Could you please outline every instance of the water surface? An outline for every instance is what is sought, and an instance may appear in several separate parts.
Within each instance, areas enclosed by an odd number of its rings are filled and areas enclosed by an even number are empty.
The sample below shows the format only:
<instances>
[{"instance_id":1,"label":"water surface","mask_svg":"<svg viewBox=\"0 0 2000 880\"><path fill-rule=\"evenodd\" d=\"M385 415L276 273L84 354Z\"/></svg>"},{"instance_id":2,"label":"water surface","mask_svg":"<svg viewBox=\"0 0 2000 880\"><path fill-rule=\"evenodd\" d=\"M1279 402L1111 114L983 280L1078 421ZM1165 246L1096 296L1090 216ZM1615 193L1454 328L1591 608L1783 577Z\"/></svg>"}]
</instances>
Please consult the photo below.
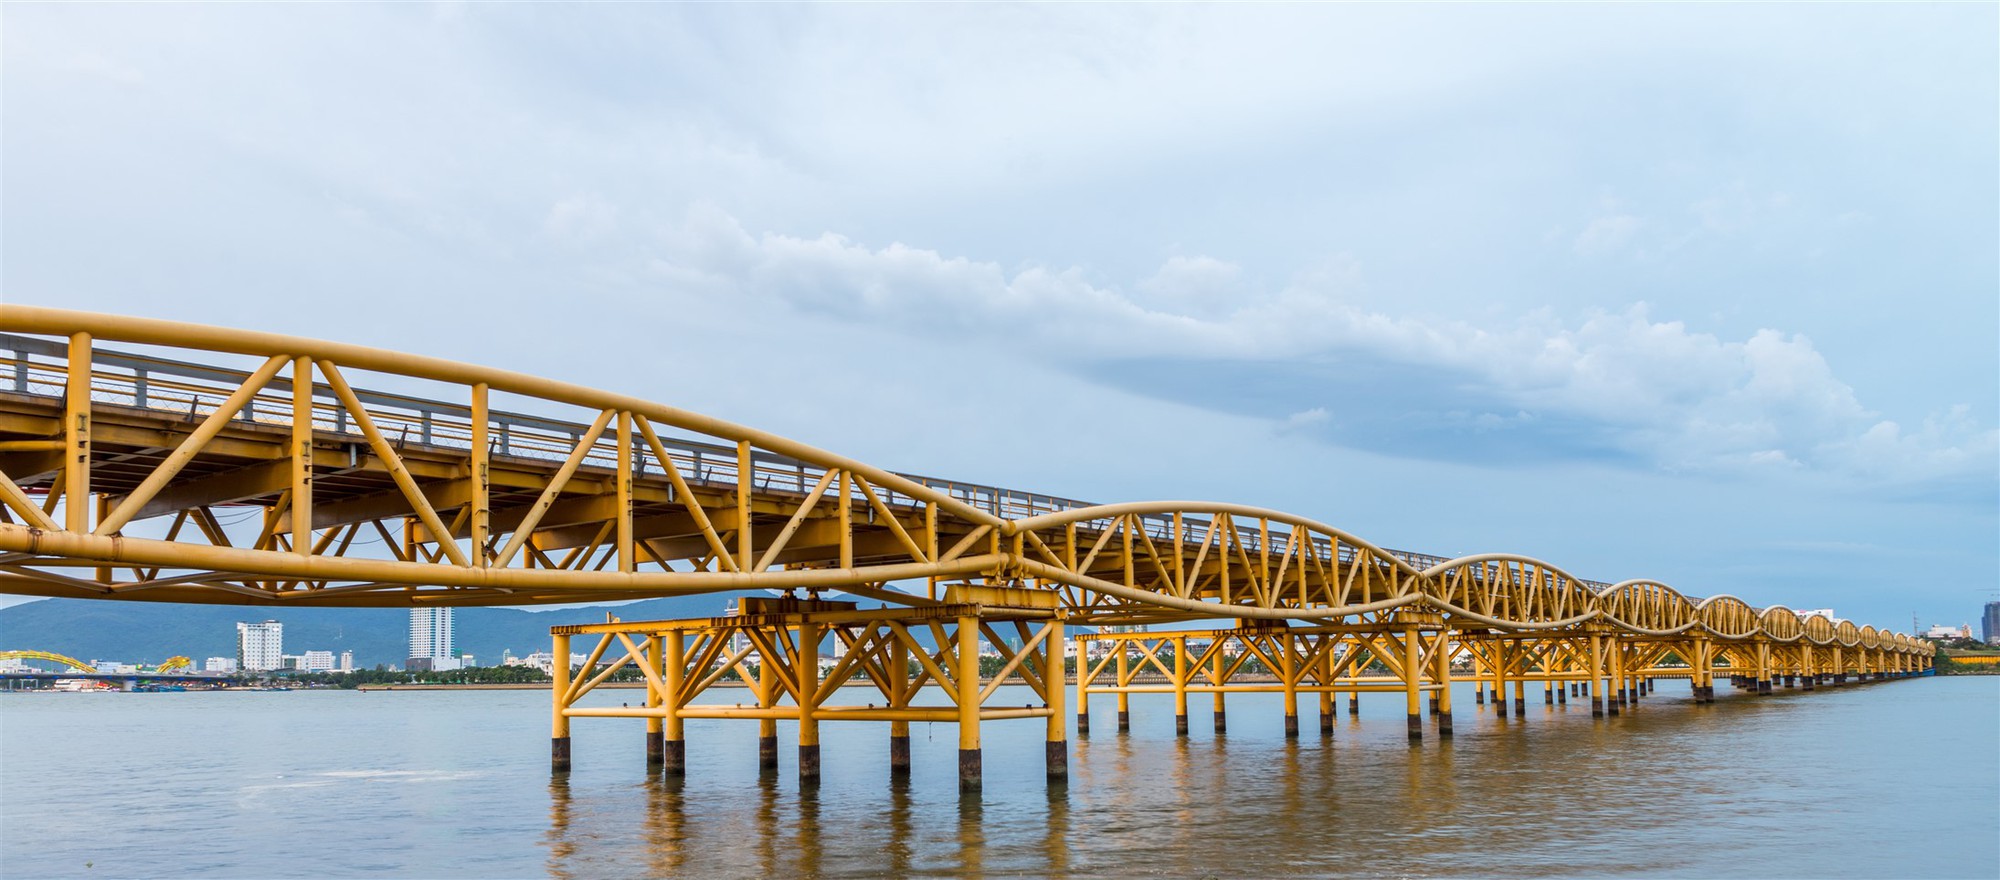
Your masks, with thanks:
<instances>
[{"instance_id":1,"label":"water surface","mask_svg":"<svg viewBox=\"0 0 2000 880\"><path fill-rule=\"evenodd\" d=\"M577 719L572 774L554 780L547 771L549 695L542 691L45 694L0 696L0 876L106 877L1167 876L1993 877L2000 874L2000 678L1936 678L1754 697L1723 692L1717 705L1694 705L1674 683L1618 719L1592 719L1586 705L1530 706L1526 720L1498 720L1461 688L1454 740L1407 744L1399 695L1371 695L1324 740L1308 716L1302 740L1284 741L1276 694L1231 696L1228 734L1209 734L1207 698L1196 699L1193 738L1175 738L1169 697L1134 697L1132 733L1113 733L1109 699L1096 701L1093 736L1072 739L1071 784L1052 791L1043 783L1040 722L992 722L985 727L986 787L976 798L956 792L956 734L949 725L913 725L914 776L891 783L884 724L825 723L823 780L815 792L797 787L790 730L781 727L781 771L757 772L753 723L689 721L689 776L676 784L646 774L642 721ZM638 691L599 691L598 703L635 698Z\"/></svg>"}]
</instances>

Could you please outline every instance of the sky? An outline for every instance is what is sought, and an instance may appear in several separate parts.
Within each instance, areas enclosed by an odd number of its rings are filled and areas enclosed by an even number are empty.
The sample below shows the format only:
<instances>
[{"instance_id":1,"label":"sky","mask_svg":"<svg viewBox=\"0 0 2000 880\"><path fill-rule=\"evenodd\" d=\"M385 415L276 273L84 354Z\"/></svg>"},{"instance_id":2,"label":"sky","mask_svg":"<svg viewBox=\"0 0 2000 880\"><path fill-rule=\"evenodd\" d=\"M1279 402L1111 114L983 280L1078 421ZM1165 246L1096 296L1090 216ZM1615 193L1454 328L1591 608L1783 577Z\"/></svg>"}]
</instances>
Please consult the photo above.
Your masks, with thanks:
<instances>
[{"instance_id":1,"label":"sky","mask_svg":"<svg viewBox=\"0 0 2000 880\"><path fill-rule=\"evenodd\" d=\"M1990 4L1493 4L1470 5L6 4L0 23L0 299L305 335L481 363L629 393L785 435L887 468L1099 501L1202 499L1277 507L1387 546L1441 555L1521 552L1590 579L1656 578L1688 593L1821 608L1883 628L1973 621L2000 584L2000 8Z\"/></svg>"}]
</instances>

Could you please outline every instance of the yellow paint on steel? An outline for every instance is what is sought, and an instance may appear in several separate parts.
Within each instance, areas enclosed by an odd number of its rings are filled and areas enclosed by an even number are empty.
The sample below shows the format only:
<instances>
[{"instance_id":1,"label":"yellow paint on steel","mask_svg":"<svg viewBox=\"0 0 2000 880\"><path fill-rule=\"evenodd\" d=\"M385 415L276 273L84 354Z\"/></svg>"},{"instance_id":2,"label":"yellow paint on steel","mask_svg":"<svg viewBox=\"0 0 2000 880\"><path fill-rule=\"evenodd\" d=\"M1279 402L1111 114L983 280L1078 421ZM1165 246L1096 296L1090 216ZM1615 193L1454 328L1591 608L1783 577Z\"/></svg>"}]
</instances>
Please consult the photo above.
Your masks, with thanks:
<instances>
[{"instance_id":1,"label":"yellow paint on steel","mask_svg":"<svg viewBox=\"0 0 2000 880\"><path fill-rule=\"evenodd\" d=\"M1332 526L1282 512L1226 503L1171 501L1100 505L888 472L796 441L652 402L511 372L331 342L182 323L0 304L0 330L42 338L40 356L15 364L67 389L64 399L24 391L0 404L0 504L26 522L0 522L0 591L95 598L299 605L523 604L672 595L731 589L851 589L882 598L890 580L1023 582L1059 594L1072 621L1103 623L1233 619L1323 625L1374 619L1401 609L1442 615L1449 627L1537 640L1540 648L1495 647L1499 657L1523 657L1519 669L1490 665L1493 681L1528 681L1549 650L1583 657L1586 627L1607 639L1609 675L1619 679L1634 640L1826 647L1854 669L1927 668L1929 648L1899 634L1802 618L1780 605L1759 609L1726 594L1697 601L1660 581L1587 582L1546 561L1505 553L1443 559L1385 549ZM188 407L169 419L147 407L144 376L125 367L140 357L105 347L116 342L183 349L194 358L153 372L155 394L177 393ZM359 390L345 376L360 371L457 386L454 405ZM229 542L212 508L237 504L264 507L266 527L254 542ZM545 410L594 414L593 425L492 411L492 391L526 397ZM171 513L177 519L167 538L118 535L132 520ZM220 353L265 359L263 369L243 374L201 365ZM394 558L368 558L366 529L398 538ZM287 365L292 377L281 392L262 390ZM701 438L662 440L655 423ZM69 575L79 566L96 572L96 581Z\"/></svg>"}]
</instances>

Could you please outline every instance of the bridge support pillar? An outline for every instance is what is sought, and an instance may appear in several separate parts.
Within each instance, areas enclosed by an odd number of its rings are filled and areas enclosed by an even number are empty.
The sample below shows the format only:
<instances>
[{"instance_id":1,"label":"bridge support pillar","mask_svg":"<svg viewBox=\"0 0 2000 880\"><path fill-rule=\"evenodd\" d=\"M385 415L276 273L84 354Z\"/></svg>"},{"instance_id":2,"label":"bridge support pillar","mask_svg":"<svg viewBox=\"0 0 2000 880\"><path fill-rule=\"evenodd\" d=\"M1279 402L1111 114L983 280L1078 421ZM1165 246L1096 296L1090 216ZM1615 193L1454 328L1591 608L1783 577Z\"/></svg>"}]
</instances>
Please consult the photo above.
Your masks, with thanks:
<instances>
[{"instance_id":1,"label":"bridge support pillar","mask_svg":"<svg viewBox=\"0 0 2000 880\"><path fill-rule=\"evenodd\" d=\"M1336 659L1333 647L1335 636L1327 635L1323 644L1320 656L1320 666L1317 672L1319 682L1323 688L1319 693L1319 729L1323 737L1329 737L1334 733L1335 702L1336 692L1331 689Z\"/></svg>"},{"instance_id":2,"label":"bridge support pillar","mask_svg":"<svg viewBox=\"0 0 2000 880\"><path fill-rule=\"evenodd\" d=\"M1230 732L1230 715L1222 694L1222 676L1227 673L1222 666L1222 647L1211 641L1207 651L1214 655L1214 660L1210 660L1210 671L1208 675L1211 684L1216 684L1216 727L1216 736Z\"/></svg>"},{"instance_id":3,"label":"bridge support pillar","mask_svg":"<svg viewBox=\"0 0 2000 880\"><path fill-rule=\"evenodd\" d=\"M777 736L777 722L775 718L765 717L759 719L758 755L760 772L775 772L779 766ZM757 674L758 681L757 690L760 710L774 707L780 687L777 676L777 668L773 657L761 656Z\"/></svg>"},{"instance_id":4,"label":"bridge support pillar","mask_svg":"<svg viewBox=\"0 0 2000 880\"><path fill-rule=\"evenodd\" d=\"M1608 715L1615 716L1620 714L1626 698L1624 682L1623 662L1624 646L1615 635L1606 637L1608 645L1610 670L1606 688L1606 703Z\"/></svg>"},{"instance_id":5,"label":"bridge support pillar","mask_svg":"<svg viewBox=\"0 0 2000 880\"><path fill-rule=\"evenodd\" d=\"M1046 728L1046 779L1050 784L1065 785L1068 779L1067 714L1064 699L1067 693L1065 628L1062 618L1057 617L1048 624L1047 647L1042 653L1040 666L1049 710Z\"/></svg>"},{"instance_id":6,"label":"bridge support pillar","mask_svg":"<svg viewBox=\"0 0 2000 880\"><path fill-rule=\"evenodd\" d=\"M952 585L941 604L919 608L857 609L854 603L791 598L741 598L738 613L720 618L591 624L553 628L557 650L566 657L571 635L598 637L586 666L587 678L558 671L551 759L558 772L569 767L569 722L575 717L618 717L660 722L657 741L649 729L649 761L658 743L658 762L669 776L685 775L684 718L705 718L757 723L759 760L766 773L777 763L775 726L779 720L797 721L800 790L818 785L823 767L821 728L828 722L861 721L889 723L891 776L910 774L910 722L958 724L961 791L977 791L983 783L981 725L991 720L1036 718L1045 728L1047 778L1058 785L1068 776L1065 640L1059 598L1053 591L981 585ZM646 676L649 700L605 707L578 705L580 699L618 671L636 665ZM738 693L713 704L695 701L726 678L741 676L755 689L755 705ZM1018 682L1040 699L999 706L988 701L1001 684ZM982 682L981 647L1000 652L1000 671ZM938 633L936 652L918 648L916 631ZM924 690L950 688L950 699L922 699ZM851 698L872 687L870 703ZM1016 631L1005 639L996 633L1010 625ZM822 648L831 656L822 666Z\"/></svg>"},{"instance_id":7,"label":"bridge support pillar","mask_svg":"<svg viewBox=\"0 0 2000 880\"><path fill-rule=\"evenodd\" d=\"M982 787L983 776L979 705L981 701L979 689L979 618L975 616L962 616L957 620L956 647L957 668L953 670L957 692L959 739L959 783L961 792L976 791Z\"/></svg>"},{"instance_id":8,"label":"bridge support pillar","mask_svg":"<svg viewBox=\"0 0 2000 880\"><path fill-rule=\"evenodd\" d=\"M1603 717L1605 713L1604 701L1601 695L1601 684L1604 670L1603 637L1593 632L1589 637L1588 663L1590 680L1582 686L1582 692L1590 697L1593 717Z\"/></svg>"},{"instance_id":9,"label":"bridge support pillar","mask_svg":"<svg viewBox=\"0 0 2000 880\"><path fill-rule=\"evenodd\" d=\"M1092 667L1087 646L1094 643L1079 640L1076 644L1076 721L1077 733L1080 738L1087 738L1090 732L1089 703L1088 704L1089 685L1101 667Z\"/></svg>"},{"instance_id":10,"label":"bridge support pillar","mask_svg":"<svg viewBox=\"0 0 2000 880\"><path fill-rule=\"evenodd\" d=\"M1408 738L1412 743L1420 743L1423 738L1423 719L1420 701L1420 686L1423 676L1420 635L1416 625L1404 627L1403 661L1401 665L1405 685Z\"/></svg>"},{"instance_id":11,"label":"bridge support pillar","mask_svg":"<svg viewBox=\"0 0 2000 880\"><path fill-rule=\"evenodd\" d=\"M654 772L664 765L664 718L656 714L646 718L646 763L649 772ZM663 671L663 646L659 635L651 635L646 640L646 663L653 677L658 677ZM649 710L658 710L663 702L657 688L648 687L645 705Z\"/></svg>"},{"instance_id":12,"label":"bridge support pillar","mask_svg":"<svg viewBox=\"0 0 2000 880\"><path fill-rule=\"evenodd\" d=\"M1116 714L1117 730L1120 734L1129 732L1130 726L1129 703L1129 693L1123 689L1131 683L1130 661L1130 645L1123 641L1113 641L1116 651L1116 673L1117 683L1120 689L1116 695Z\"/></svg>"},{"instance_id":13,"label":"bridge support pillar","mask_svg":"<svg viewBox=\"0 0 2000 880\"><path fill-rule=\"evenodd\" d=\"M798 747L798 775L801 788L817 786L820 780L821 756L818 718L815 711L820 687L819 669L820 646L823 639L823 629L812 623L803 623L798 628L798 649L795 662L796 691L799 696L797 712Z\"/></svg>"},{"instance_id":14,"label":"bridge support pillar","mask_svg":"<svg viewBox=\"0 0 2000 880\"><path fill-rule=\"evenodd\" d=\"M1431 676L1438 689L1433 694L1433 707L1439 739L1450 739L1453 735L1452 712L1452 690L1450 636L1450 629L1440 629L1435 636L1433 651Z\"/></svg>"},{"instance_id":15,"label":"bridge support pillar","mask_svg":"<svg viewBox=\"0 0 2000 880\"><path fill-rule=\"evenodd\" d=\"M892 722L889 740L889 767L892 777L907 777L911 772L909 722Z\"/></svg>"},{"instance_id":16,"label":"bridge support pillar","mask_svg":"<svg viewBox=\"0 0 2000 880\"><path fill-rule=\"evenodd\" d=\"M1174 649L1173 690L1175 701L1175 713L1176 735L1182 737L1189 736L1189 717L1187 685L1189 674L1187 651L1187 642L1185 636L1172 639Z\"/></svg>"},{"instance_id":17,"label":"bridge support pillar","mask_svg":"<svg viewBox=\"0 0 2000 880\"><path fill-rule=\"evenodd\" d=\"M654 656L662 657L661 683L666 685L666 692L659 701L666 710L666 716L660 719L660 769L668 776L686 776L688 772L688 737L685 720L680 720L680 689L686 680L686 649L689 645L679 632L669 632L663 636L655 636L663 650Z\"/></svg>"},{"instance_id":18,"label":"bridge support pillar","mask_svg":"<svg viewBox=\"0 0 2000 880\"><path fill-rule=\"evenodd\" d=\"M553 638L553 708L551 750L551 773L568 773L571 768L570 720L566 712L570 698L569 636L556 634Z\"/></svg>"}]
</instances>

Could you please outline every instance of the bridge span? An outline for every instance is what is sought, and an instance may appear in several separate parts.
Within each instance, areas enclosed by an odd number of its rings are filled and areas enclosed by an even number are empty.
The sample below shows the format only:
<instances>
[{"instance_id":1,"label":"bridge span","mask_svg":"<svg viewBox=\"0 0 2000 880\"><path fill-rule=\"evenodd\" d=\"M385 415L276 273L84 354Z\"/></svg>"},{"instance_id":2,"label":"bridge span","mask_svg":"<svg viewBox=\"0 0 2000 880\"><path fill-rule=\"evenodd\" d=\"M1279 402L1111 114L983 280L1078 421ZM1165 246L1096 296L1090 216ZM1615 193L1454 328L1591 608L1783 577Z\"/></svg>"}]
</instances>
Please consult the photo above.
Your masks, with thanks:
<instances>
[{"instance_id":1,"label":"bridge span","mask_svg":"<svg viewBox=\"0 0 2000 880\"><path fill-rule=\"evenodd\" d=\"M1926 672L1931 649L1910 636L1640 580L1586 581L1549 562L1505 552L1450 558L1386 549L1311 517L1227 503L1170 501L1103 504L893 472L775 435L646 400L522 374L335 342L22 305L0 305L0 592L109 600L281 605L409 606L563 603L770 588L785 598L748 602L732 618L558 627L557 657L580 635L647 673L648 704L622 713L648 720L648 755L671 768L685 717L755 717L768 744L780 718L799 724L802 775L817 776L817 722L843 718L891 722L892 749L911 721L945 717L917 697L942 692L961 731L962 778L977 785L979 722L1027 716L1046 720L1053 777L1066 728L1065 677L1074 673L1081 729L1090 695L1144 693L1141 670L1166 677L1184 731L1190 692L1225 694L1252 668L1278 680L1294 732L1298 694L1319 695L1323 723L1335 694L1390 688L1406 694L1411 739L1422 739L1426 714L1449 737L1451 680L1471 678L1502 712L1538 681L1549 700L1576 695L1613 714L1664 676L1688 677L1697 700L1711 699L1717 673L1768 693L1773 682L1823 683ZM603 676L570 678L561 670L553 704L556 766L567 767L568 719L621 713L576 704ZM755 680L760 704L745 714L692 701L732 670ZM880 689L883 706L827 707L824 700L850 681ZM1004 709L986 705L1001 681L1029 684L1043 705ZM1184 626L1221 621L1216 630L1095 631L1070 639L1064 627ZM891 604L875 611L823 598L830 590ZM1003 669L981 679L980 648L1003 655ZM830 669L816 662L824 638L841 647Z\"/></svg>"}]
</instances>

